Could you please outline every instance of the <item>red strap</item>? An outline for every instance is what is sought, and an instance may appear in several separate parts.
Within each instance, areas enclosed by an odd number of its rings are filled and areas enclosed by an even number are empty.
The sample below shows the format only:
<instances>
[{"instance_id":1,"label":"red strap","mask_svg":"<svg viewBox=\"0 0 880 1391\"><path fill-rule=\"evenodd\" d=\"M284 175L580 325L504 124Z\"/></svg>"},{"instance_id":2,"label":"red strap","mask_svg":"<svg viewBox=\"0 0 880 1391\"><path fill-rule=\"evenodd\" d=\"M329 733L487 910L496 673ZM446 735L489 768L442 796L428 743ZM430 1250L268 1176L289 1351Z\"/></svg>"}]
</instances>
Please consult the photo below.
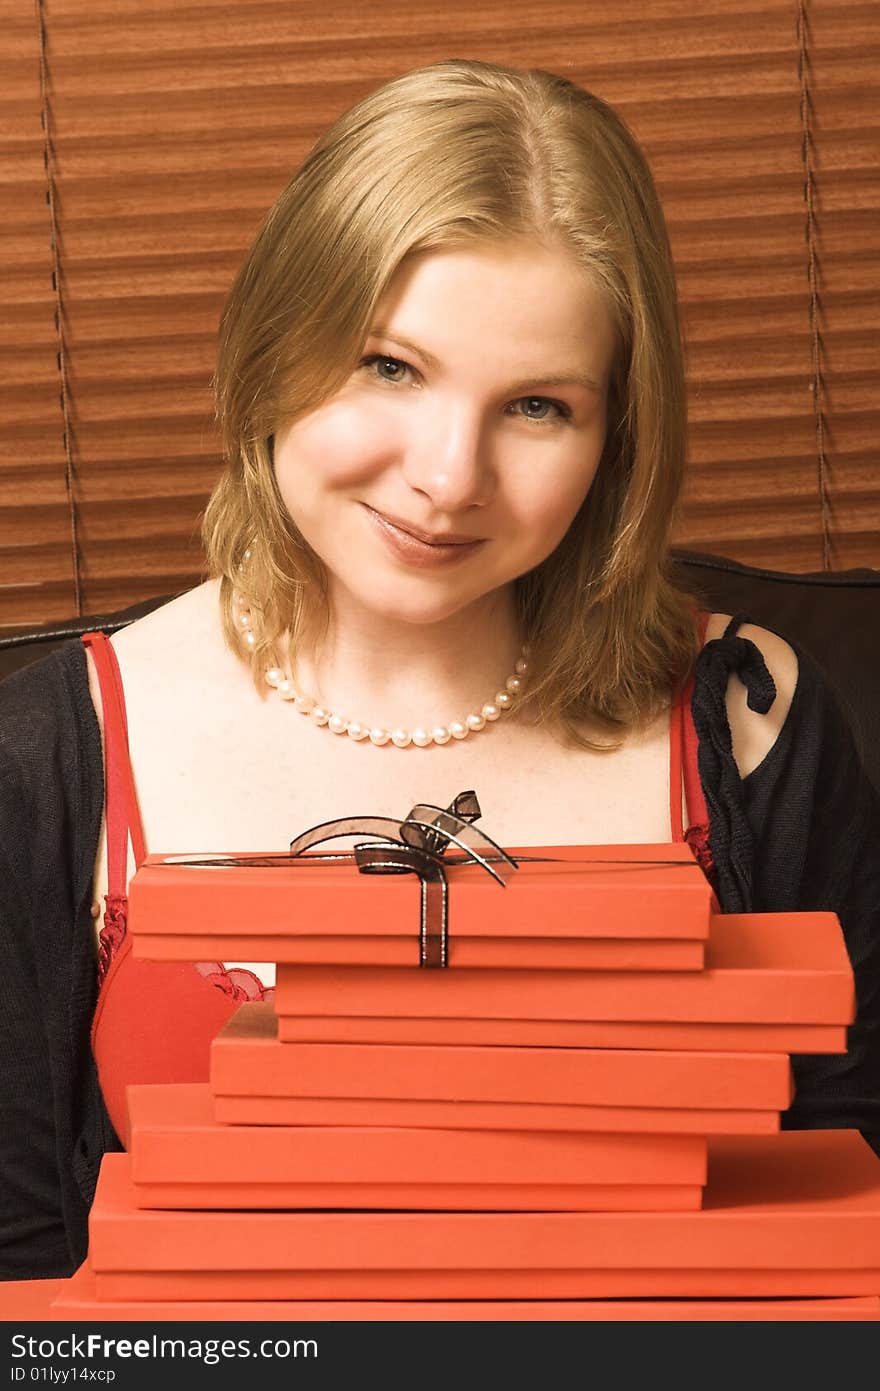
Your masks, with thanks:
<instances>
[{"instance_id":1,"label":"red strap","mask_svg":"<svg viewBox=\"0 0 880 1391\"><path fill-rule=\"evenodd\" d=\"M136 866L140 866L146 857L145 841L129 754L127 721L122 680L115 652L106 634L98 631L82 635L82 643L91 650L98 676L102 702L105 752L105 807L108 853L108 895L125 895L127 886L127 849L130 833Z\"/></svg>"},{"instance_id":2,"label":"red strap","mask_svg":"<svg viewBox=\"0 0 880 1391\"><path fill-rule=\"evenodd\" d=\"M689 827L708 825L708 813L699 776L697 760L698 741L691 711L691 703L694 687L694 675L692 670L671 711L670 725L670 813L673 841L684 841L685 835L682 814L682 790L687 810ZM705 642L709 614L702 610L696 616L699 646L701 650Z\"/></svg>"},{"instance_id":3,"label":"red strap","mask_svg":"<svg viewBox=\"0 0 880 1391\"><path fill-rule=\"evenodd\" d=\"M682 842L684 838L684 829L682 816L682 727L684 722L683 711L684 690L677 697L670 714L669 738L670 750L670 816L673 842Z\"/></svg>"},{"instance_id":4,"label":"red strap","mask_svg":"<svg viewBox=\"0 0 880 1391\"><path fill-rule=\"evenodd\" d=\"M681 741L685 799L687 807L689 826L708 826L709 817L698 769L698 739L692 716L691 703L694 687L694 674L692 670L686 683L681 699ZM705 645L709 612L701 612L698 617L698 633L700 650Z\"/></svg>"}]
</instances>

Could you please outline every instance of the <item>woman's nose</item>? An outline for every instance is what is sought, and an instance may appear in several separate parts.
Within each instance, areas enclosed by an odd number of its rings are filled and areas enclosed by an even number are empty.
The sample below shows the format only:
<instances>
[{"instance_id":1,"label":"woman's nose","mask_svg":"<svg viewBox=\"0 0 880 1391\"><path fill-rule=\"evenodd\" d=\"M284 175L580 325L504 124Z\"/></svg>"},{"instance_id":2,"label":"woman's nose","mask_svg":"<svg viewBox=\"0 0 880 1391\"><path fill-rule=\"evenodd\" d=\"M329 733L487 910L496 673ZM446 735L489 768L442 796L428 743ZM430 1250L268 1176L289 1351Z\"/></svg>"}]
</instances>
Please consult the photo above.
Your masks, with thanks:
<instances>
[{"instance_id":1,"label":"woman's nose","mask_svg":"<svg viewBox=\"0 0 880 1391\"><path fill-rule=\"evenodd\" d=\"M403 470L405 478L412 488L427 495L438 511L452 513L474 505L483 505L489 501L494 487L493 474L489 458L489 443L478 412L472 409L452 411L447 407L437 411L430 423L423 418L416 423L407 445Z\"/></svg>"}]
</instances>

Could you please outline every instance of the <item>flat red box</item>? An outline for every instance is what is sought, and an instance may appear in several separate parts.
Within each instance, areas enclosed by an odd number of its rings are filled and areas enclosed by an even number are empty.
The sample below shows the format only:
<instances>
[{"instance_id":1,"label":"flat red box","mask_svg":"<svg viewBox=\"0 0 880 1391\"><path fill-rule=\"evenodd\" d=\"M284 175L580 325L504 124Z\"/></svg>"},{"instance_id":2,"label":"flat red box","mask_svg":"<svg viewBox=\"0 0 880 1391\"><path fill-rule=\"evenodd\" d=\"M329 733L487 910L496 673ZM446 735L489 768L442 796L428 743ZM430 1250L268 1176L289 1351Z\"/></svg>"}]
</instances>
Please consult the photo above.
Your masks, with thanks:
<instances>
[{"instance_id":1,"label":"flat red box","mask_svg":"<svg viewBox=\"0 0 880 1391\"><path fill-rule=\"evenodd\" d=\"M518 1105L436 1102L353 1100L252 1096L220 1096L214 1098L214 1118L223 1125L284 1126L342 1125L356 1127L449 1128L453 1129L599 1132L613 1134L766 1135L780 1132L779 1112L765 1111Z\"/></svg>"},{"instance_id":2,"label":"flat red box","mask_svg":"<svg viewBox=\"0 0 880 1391\"><path fill-rule=\"evenodd\" d=\"M380 1043L541 1047L615 1048L764 1052L795 1054L844 1054L847 1050L847 1026L780 1024L717 1024L707 1021L696 1022L582 1021L561 1020L436 1018L290 1015L278 1020L278 1038L285 1042L335 1042L369 1044Z\"/></svg>"},{"instance_id":3,"label":"flat red box","mask_svg":"<svg viewBox=\"0 0 880 1391\"><path fill-rule=\"evenodd\" d=\"M424 1018L613 1021L669 1023L845 1025L854 1019L855 999L853 976L840 924L833 912L724 915L713 916L705 970L698 972L543 972L448 969L401 969L278 965L274 1003L279 1018L309 1016L420 1017Z\"/></svg>"},{"instance_id":4,"label":"flat red box","mask_svg":"<svg viewBox=\"0 0 880 1391\"><path fill-rule=\"evenodd\" d=\"M782 1111L791 1104L793 1089L789 1057L778 1054L631 1050L282 1043L276 1038L276 1020L270 1006L249 1003L240 1008L211 1044L210 1081L215 1097L270 1098L419 1103L437 1110L437 1124L446 1124L452 1111L463 1105L529 1106L539 1116L545 1107L632 1108L636 1109Z\"/></svg>"},{"instance_id":5,"label":"flat red box","mask_svg":"<svg viewBox=\"0 0 880 1391\"><path fill-rule=\"evenodd\" d=\"M454 967L498 969L700 971L714 897L688 846L679 844L645 845L519 847L508 851L513 857L550 857L553 862L524 860L504 887L474 863L446 862L449 889L449 964ZM209 857L196 854L147 856L128 889L134 956L158 959L212 959L405 967L419 962L420 886L417 875L363 875L354 863L322 863L316 854L305 854L292 867L191 867L177 861ZM231 858L260 859L252 852Z\"/></svg>"},{"instance_id":6,"label":"flat red box","mask_svg":"<svg viewBox=\"0 0 880 1391\"><path fill-rule=\"evenodd\" d=\"M874 1296L880 1293L880 1162L856 1132L785 1132L769 1138L722 1138L711 1142L709 1180L703 1210L689 1213L517 1213L165 1212L137 1210L128 1154L105 1154L90 1220L90 1251L98 1299L441 1299L688 1298Z\"/></svg>"},{"instance_id":7,"label":"flat red box","mask_svg":"<svg viewBox=\"0 0 880 1391\"><path fill-rule=\"evenodd\" d=\"M49 1311L51 1303L64 1289L68 1281L56 1278L19 1281L0 1281L0 1321L43 1321L50 1317Z\"/></svg>"},{"instance_id":8,"label":"flat red box","mask_svg":"<svg viewBox=\"0 0 880 1391\"><path fill-rule=\"evenodd\" d=\"M248 1209L331 1208L526 1210L694 1210L700 1206L706 1175L706 1139L697 1136L655 1135L650 1136L428 1129L321 1127L231 1127L216 1123L208 1084L129 1086L131 1173L139 1207Z\"/></svg>"},{"instance_id":9,"label":"flat red box","mask_svg":"<svg viewBox=\"0 0 880 1391\"><path fill-rule=\"evenodd\" d=\"M173 1302L160 1296L153 1300L96 1300L94 1273L86 1261L69 1281L52 1283L62 1286L46 1314L39 1315L55 1320L158 1321L360 1321L845 1321L880 1321L880 1298L865 1297L816 1299L607 1301L549 1300L519 1301L259 1301Z\"/></svg>"}]
</instances>

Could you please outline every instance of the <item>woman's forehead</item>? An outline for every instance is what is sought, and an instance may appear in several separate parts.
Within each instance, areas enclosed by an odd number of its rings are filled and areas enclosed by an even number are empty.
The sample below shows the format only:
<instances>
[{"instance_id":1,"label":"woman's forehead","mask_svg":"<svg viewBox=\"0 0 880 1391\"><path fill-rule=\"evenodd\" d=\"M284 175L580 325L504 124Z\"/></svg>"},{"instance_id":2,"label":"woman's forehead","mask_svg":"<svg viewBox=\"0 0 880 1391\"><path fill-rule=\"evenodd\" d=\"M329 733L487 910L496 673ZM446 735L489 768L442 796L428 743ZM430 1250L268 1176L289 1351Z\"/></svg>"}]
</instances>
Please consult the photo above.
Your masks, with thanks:
<instances>
[{"instance_id":1,"label":"woman's forehead","mask_svg":"<svg viewBox=\"0 0 880 1391\"><path fill-rule=\"evenodd\" d=\"M379 302L371 327L374 334L396 339L401 346L418 351L427 366L437 369L453 365L452 359L482 354L489 348L502 359L518 363L523 376L551 373L561 381L567 376L592 379L603 374L614 351L616 332L608 294L566 250L521 240L432 249L407 258L393 276Z\"/></svg>"}]
</instances>

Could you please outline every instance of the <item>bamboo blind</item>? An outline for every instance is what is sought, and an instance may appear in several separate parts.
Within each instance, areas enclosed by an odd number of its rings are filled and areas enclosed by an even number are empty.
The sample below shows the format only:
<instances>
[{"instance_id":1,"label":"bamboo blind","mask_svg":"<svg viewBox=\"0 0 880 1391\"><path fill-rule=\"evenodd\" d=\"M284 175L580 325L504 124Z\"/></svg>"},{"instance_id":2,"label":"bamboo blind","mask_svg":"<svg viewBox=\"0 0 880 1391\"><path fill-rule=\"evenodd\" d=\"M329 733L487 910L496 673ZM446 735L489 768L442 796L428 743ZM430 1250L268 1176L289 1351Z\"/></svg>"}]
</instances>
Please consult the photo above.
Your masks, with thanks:
<instances>
[{"instance_id":1,"label":"bamboo blind","mask_svg":"<svg viewBox=\"0 0 880 1391\"><path fill-rule=\"evenodd\" d=\"M382 5L286 0L0 0L0 265L0 629L103 612L191 586L202 577L198 519L220 466L209 389L218 316L224 295L261 218L322 129L357 98L398 72L447 56L475 57L563 72L616 105L645 145L670 223L686 332L691 423L690 465L678 544L791 571L880 564L880 480L875 459L880 301L876 95L880 37L878 7L841 0L620 0L611 8L571 0L383 1Z\"/></svg>"}]
</instances>

